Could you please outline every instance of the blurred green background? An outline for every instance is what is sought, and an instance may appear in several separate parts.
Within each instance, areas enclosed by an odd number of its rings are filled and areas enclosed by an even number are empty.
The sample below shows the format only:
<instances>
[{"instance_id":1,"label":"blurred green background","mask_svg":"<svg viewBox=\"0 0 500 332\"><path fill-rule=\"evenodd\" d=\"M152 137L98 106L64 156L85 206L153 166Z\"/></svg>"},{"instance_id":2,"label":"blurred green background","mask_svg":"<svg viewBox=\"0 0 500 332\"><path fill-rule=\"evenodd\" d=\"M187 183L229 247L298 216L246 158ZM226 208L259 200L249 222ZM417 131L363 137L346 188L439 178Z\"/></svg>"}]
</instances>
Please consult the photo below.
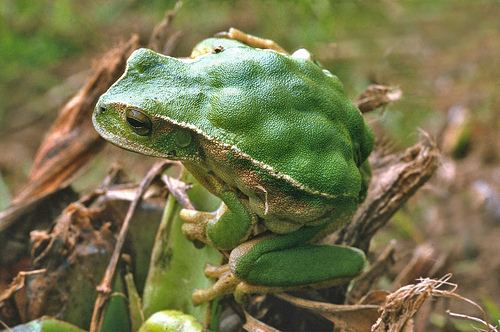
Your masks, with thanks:
<instances>
[{"instance_id":1,"label":"blurred green background","mask_svg":"<svg viewBox=\"0 0 500 332\"><path fill-rule=\"evenodd\" d=\"M387 238L393 237L395 233L415 245L429 239L458 256L456 274L467 294L488 304L491 312L499 312L500 284L500 259L491 259L498 256L498 225L485 220L472 202L475 194L469 189L474 181L481 180L500 192L499 156L500 150L500 2L495 0L392 1L388 0L244 1L184 1L174 23L175 30L183 32L174 55L185 57L199 40L233 27L258 36L274 40L290 51L304 47L344 82L348 95L354 98L372 82L397 86L403 90L403 100L369 116L379 135L388 138L396 149L405 147L418 140L418 127L439 138L446 123L448 111L453 108L466 108L471 116L471 153L465 159L454 162L453 186L446 195L430 191L434 195L423 194L419 201L398 214ZM57 114L58 109L82 85L92 65L106 51L136 32L146 41L152 28L176 2L172 1L96 0L1 0L0 5L0 159L0 206L25 182L37 146ZM98 159L80 182L80 186L99 183L111 160L124 160L125 166L136 165L144 159L109 146L106 160Z\"/></svg>"},{"instance_id":2,"label":"blurred green background","mask_svg":"<svg viewBox=\"0 0 500 332\"><path fill-rule=\"evenodd\" d=\"M494 89L498 87L498 39L500 8L498 1L333 1L205 1L187 0L175 20L175 27L183 32L175 55L187 55L194 44L201 39L233 26L252 34L273 39L290 51L305 46L326 66L339 76L344 83L349 94L354 97L372 82L396 85L403 89L405 98L383 115L382 124L389 136L397 138L398 145L404 146L416 140L415 127L422 127L434 133L440 125L444 111L456 104L472 104L482 119L489 122L495 100ZM58 106L70 96L83 80L93 61L119 41L126 40L131 32L139 32L145 39L154 24L163 17L165 10L173 7L174 1L92 0L77 1L65 0L2 0L0 4L0 133L2 140L9 140L9 134L30 130L29 126L46 126L54 118ZM29 156L38 142L35 134L30 133L17 138L27 140L28 152L21 151L26 158L14 158L18 167L20 162L25 173L29 166ZM4 170L8 179L10 171Z\"/></svg>"}]
</instances>

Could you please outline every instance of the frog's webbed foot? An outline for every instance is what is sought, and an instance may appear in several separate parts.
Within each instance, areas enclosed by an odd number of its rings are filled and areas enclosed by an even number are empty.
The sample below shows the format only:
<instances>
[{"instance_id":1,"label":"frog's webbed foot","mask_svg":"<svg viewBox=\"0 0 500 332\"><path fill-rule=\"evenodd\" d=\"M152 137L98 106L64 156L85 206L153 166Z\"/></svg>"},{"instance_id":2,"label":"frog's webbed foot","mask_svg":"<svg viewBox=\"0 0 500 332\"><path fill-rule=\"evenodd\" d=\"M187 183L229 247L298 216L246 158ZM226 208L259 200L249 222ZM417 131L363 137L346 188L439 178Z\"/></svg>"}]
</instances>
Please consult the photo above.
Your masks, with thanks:
<instances>
[{"instance_id":1,"label":"frog's webbed foot","mask_svg":"<svg viewBox=\"0 0 500 332\"><path fill-rule=\"evenodd\" d=\"M180 216L184 223L182 226L182 232L191 242L196 240L206 244L210 244L210 241L207 236L207 226L210 222L214 222L218 217L217 211L213 212L208 212L186 209L182 209L180 212Z\"/></svg>"}]
</instances>

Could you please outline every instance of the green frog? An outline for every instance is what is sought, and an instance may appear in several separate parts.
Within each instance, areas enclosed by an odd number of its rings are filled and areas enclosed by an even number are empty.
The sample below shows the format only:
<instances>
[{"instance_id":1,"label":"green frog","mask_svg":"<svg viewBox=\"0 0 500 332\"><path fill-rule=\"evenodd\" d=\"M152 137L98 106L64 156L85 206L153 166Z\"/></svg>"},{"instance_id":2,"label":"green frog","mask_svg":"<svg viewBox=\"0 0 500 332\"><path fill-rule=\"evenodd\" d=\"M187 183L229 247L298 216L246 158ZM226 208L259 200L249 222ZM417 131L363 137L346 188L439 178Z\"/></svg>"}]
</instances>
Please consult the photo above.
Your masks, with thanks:
<instances>
[{"instance_id":1,"label":"green frog","mask_svg":"<svg viewBox=\"0 0 500 332\"><path fill-rule=\"evenodd\" d=\"M185 167L207 189L223 201L215 212L182 209L183 232L191 240L200 241L228 253L228 264L218 267L207 267L206 276L219 278L212 288L193 293L193 302L201 303L227 293L277 292L302 287L321 287L346 282L360 273L366 264L363 251L345 246L318 244L319 239L348 222L366 194L369 177L368 156L373 148L373 135L359 111L348 98L339 79L312 59L306 50L300 50L290 55L271 42L255 37L237 40L225 37L206 39L195 47L191 57L182 59L162 55L147 49L138 49L128 59L125 73L98 101L93 116L94 126L101 136L115 145L141 154L181 161Z\"/></svg>"}]
</instances>

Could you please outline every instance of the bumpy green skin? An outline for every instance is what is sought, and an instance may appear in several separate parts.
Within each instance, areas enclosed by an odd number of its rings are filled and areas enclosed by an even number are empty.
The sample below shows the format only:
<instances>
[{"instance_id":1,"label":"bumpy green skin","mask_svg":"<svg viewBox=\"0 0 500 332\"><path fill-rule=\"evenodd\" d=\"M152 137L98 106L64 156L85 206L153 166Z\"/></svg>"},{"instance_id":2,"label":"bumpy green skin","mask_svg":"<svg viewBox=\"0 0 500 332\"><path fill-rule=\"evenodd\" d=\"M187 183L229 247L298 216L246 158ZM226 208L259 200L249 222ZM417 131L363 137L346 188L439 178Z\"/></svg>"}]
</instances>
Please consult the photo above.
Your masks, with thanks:
<instances>
[{"instance_id":1,"label":"bumpy green skin","mask_svg":"<svg viewBox=\"0 0 500 332\"><path fill-rule=\"evenodd\" d=\"M203 330L201 325L193 316L183 313L179 311L171 310L164 310L166 311L161 311L154 314L141 326L138 332L202 332Z\"/></svg>"},{"instance_id":2,"label":"bumpy green skin","mask_svg":"<svg viewBox=\"0 0 500 332\"><path fill-rule=\"evenodd\" d=\"M152 116L165 116L179 123L190 124L217 141L234 146L254 159L272 167L276 172L288 175L310 189L334 196L359 197L362 179L358 167L366 159L372 148L373 139L359 111L347 98L337 77L327 74L311 61L296 59L271 51L242 46L225 49L222 53L206 55L190 63L186 63L174 58L163 56L146 49L136 50L129 59L126 74L101 98L100 103L122 103L146 110ZM169 146L165 138L153 141L146 139L150 148L162 155ZM139 140L129 131L122 131L121 135L132 140Z\"/></svg>"},{"instance_id":3,"label":"bumpy green skin","mask_svg":"<svg viewBox=\"0 0 500 332\"><path fill-rule=\"evenodd\" d=\"M297 58L272 51L253 48L233 40L209 39L199 44L193 52L197 57L190 60L182 60L158 54L146 49L136 50L128 60L126 73L99 99L93 118L96 129L103 137L124 148L140 153L182 161L188 170L208 189L223 200L227 209L221 216L207 221L206 234L209 242L220 249L232 249L244 242L256 222L261 222L275 234L276 240L267 241L263 252L257 244L235 249L231 263L233 272L241 279L266 285L312 283L338 277L330 264L326 274L323 267L314 267L293 282L279 277L271 281L249 278L249 267L255 271L269 270L271 275L280 267L251 265L246 257L266 255L274 251L282 251L277 257L285 265L293 265L297 258L320 261L323 257L330 260L338 253L343 257L349 249L334 247L325 248L307 244L326 227L339 226L348 220L367 191L366 160L373 147L373 138L359 111L348 99L338 78L309 60ZM125 118L127 108L141 110L152 122L152 132L146 136L141 136L132 131ZM356 275L363 266L363 257L357 250L351 251L353 265L339 263L343 275ZM278 244L280 236L285 236L287 245ZM299 253L295 248L299 246L306 246ZM303 232L312 232L311 236L303 236ZM316 273L317 279L309 277Z\"/></svg>"}]
</instances>

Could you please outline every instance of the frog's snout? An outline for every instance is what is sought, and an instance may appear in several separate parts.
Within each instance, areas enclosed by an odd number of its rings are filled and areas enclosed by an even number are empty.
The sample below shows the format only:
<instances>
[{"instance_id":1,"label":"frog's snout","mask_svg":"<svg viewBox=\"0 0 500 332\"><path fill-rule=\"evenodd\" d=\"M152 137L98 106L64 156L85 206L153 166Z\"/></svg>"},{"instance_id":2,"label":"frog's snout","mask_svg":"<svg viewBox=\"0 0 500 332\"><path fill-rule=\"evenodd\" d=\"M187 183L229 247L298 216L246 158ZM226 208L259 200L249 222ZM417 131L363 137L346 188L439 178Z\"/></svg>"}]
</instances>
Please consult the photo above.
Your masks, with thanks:
<instances>
[{"instance_id":1,"label":"frog's snout","mask_svg":"<svg viewBox=\"0 0 500 332\"><path fill-rule=\"evenodd\" d=\"M92 121L94 125L95 128L99 131L104 126L106 121L105 120L109 114L110 107L104 103L103 103L99 101L98 102L95 107L92 116Z\"/></svg>"}]
</instances>

